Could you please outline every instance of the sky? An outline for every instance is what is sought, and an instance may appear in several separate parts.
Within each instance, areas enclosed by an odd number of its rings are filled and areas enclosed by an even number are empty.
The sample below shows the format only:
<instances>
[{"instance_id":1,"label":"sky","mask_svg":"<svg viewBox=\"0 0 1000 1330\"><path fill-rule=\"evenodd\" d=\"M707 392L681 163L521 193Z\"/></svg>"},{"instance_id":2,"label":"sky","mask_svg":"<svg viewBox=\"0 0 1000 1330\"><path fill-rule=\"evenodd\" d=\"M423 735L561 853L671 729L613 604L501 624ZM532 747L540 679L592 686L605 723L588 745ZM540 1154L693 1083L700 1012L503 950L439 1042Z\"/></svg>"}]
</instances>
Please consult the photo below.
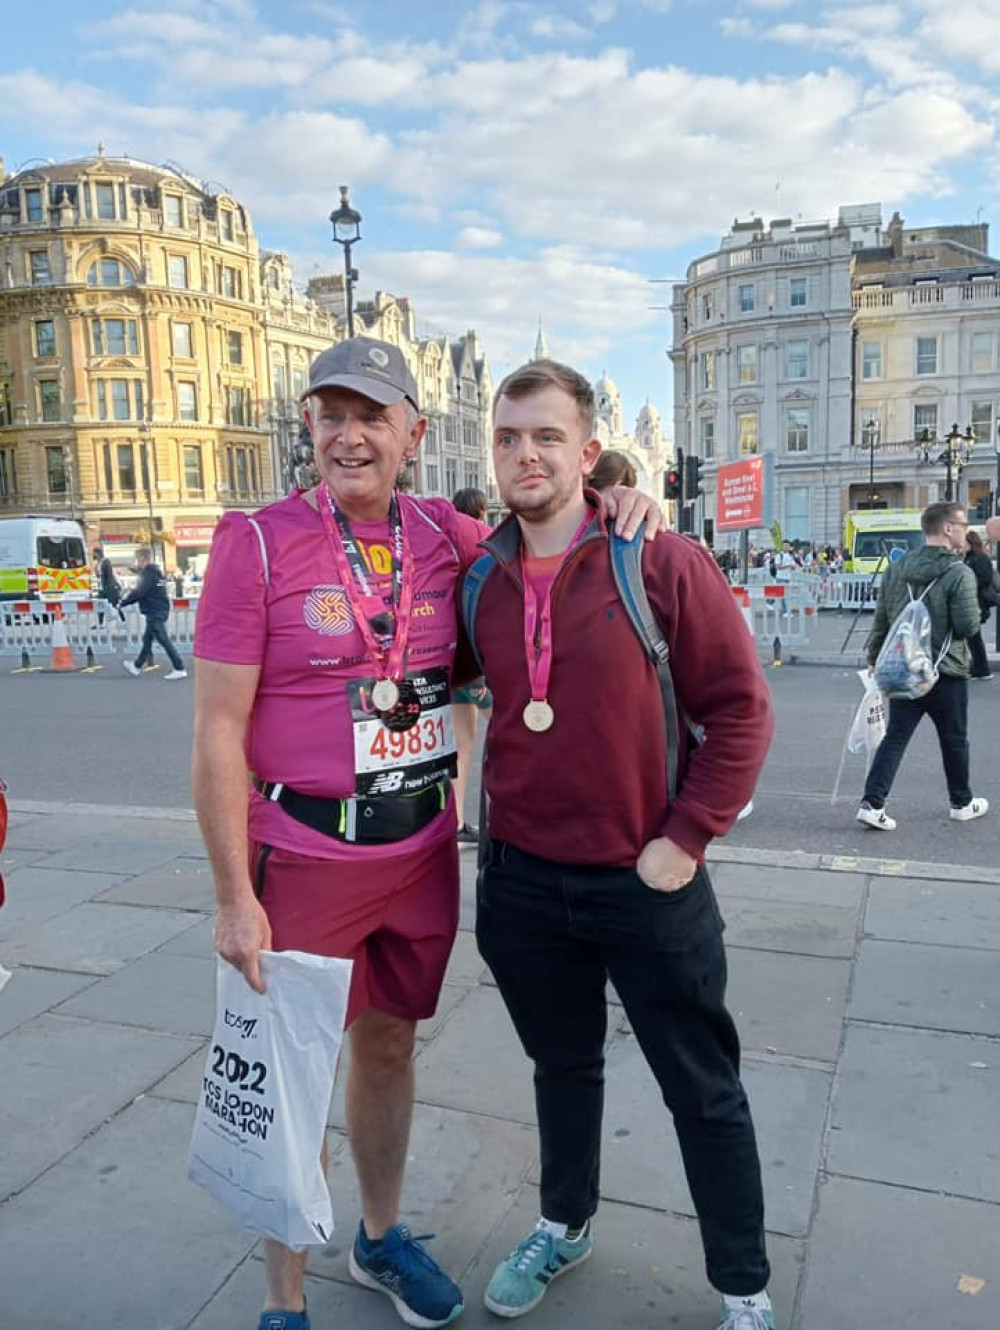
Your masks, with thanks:
<instances>
[{"instance_id":1,"label":"sky","mask_svg":"<svg viewBox=\"0 0 1000 1330\"><path fill-rule=\"evenodd\" d=\"M381 289L412 299L423 336L478 331L495 379L530 357L541 318L551 354L594 378L606 371L621 389L627 426L647 398L659 409L672 436L670 286L698 256L713 251L736 219L833 220L840 205L881 201L885 221L898 209L911 226L995 220L1000 189L1000 3L992 0L907 0L859 5L803 0L540 0L333 2L322 0L48 0L42 22L28 4L6 5L0 60L0 151L8 172L36 158L59 160L93 154L101 141L109 155L178 165L195 178L232 193L249 208L262 248L288 252L300 283L343 266L327 220L345 183L365 221L354 257L361 300Z\"/></svg>"}]
</instances>

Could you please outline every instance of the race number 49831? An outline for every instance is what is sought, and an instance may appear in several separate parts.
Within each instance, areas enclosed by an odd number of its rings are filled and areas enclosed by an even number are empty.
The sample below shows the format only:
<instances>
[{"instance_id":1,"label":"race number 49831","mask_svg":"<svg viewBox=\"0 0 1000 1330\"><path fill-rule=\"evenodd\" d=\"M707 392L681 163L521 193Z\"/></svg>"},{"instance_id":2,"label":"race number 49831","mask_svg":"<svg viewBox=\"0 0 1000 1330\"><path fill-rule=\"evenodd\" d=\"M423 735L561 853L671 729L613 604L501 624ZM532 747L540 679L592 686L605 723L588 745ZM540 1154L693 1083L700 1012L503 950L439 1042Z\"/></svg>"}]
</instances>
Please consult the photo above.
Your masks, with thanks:
<instances>
[{"instance_id":1,"label":"race number 49831","mask_svg":"<svg viewBox=\"0 0 1000 1330\"><path fill-rule=\"evenodd\" d=\"M430 756L446 747L448 740L444 716L439 714L425 717L410 729L402 732L390 731L380 725L371 737L369 756L381 762L397 760L406 756L415 757Z\"/></svg>"}]
</instances>

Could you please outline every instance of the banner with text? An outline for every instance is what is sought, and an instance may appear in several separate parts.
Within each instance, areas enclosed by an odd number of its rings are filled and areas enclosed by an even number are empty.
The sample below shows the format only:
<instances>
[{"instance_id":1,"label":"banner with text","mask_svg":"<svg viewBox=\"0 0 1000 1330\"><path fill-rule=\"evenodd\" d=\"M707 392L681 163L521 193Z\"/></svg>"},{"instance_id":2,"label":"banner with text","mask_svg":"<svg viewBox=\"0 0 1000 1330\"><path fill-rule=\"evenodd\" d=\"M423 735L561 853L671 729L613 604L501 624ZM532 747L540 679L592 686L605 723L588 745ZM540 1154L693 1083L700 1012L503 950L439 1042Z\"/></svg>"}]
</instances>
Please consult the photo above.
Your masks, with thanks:
<instances>
[{"instance_id":1,"label":"banner with text","mask_svg":"<svg viewBox=\"0 0 1000 1330\"><path fill-rule=\"evenodd\" d=\"M767 527L772 522L772 478L773 454L763 454L718 466L716 478L716 531L734 531Z\"/></svg>"}]
</instances>

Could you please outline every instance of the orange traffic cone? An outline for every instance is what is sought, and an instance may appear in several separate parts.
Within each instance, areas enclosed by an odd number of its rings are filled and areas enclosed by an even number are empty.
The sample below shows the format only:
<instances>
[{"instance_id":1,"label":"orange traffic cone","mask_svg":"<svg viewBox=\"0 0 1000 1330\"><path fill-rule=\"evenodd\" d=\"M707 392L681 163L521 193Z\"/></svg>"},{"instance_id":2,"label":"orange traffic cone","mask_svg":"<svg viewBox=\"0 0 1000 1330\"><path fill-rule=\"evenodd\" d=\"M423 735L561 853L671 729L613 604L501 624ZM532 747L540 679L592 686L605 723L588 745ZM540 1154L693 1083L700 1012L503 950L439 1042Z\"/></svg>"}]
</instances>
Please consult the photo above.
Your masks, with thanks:
<instances>
[{"instance_id":1,"label":"orange traffic cone","mask_svg":"<svg viewBox=\"0 0 1000 1330\"><path fill-rule=\"evenodd\" d=\"M72 671L76 669L67 635L61 606L56 605L54 609L54 616L52 628L52 649L49 669L55 671Z\"/></svg>"}]
</instances>

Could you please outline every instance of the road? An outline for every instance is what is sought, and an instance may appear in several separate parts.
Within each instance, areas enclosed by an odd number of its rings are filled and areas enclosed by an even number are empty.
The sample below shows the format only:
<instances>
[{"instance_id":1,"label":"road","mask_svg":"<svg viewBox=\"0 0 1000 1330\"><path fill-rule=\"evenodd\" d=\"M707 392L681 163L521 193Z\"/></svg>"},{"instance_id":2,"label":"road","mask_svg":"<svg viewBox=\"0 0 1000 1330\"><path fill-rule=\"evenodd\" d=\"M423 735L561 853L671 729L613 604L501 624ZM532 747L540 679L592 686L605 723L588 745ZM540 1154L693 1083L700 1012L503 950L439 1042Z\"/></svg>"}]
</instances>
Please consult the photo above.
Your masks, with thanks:
<instances>
[{"instance_id":1,"label":"road","mask_svg":"<svg viewBox=\"0 0 1000 1330\"><path fill-rule=\"evenodd\" d=\"M848 755L836 807L830 801L845 732L861 691L856 676L849 669L786 665L766 670L777 713L777 735L759 785L752 816L732 830L729 840L740 846L792 849L963 864L997 863L1000 774L995 736L1000 732L1000 680L970 686L973 788L990 799L996 813L970 825L950 822L938 747L929 722L921 726L904 761L890 805L899 829L891 835L867 830L852 820L864 777L864 759ZM124 675L117 661L97 673L12 675L10 661L0 663L0 769L15 799L66 800L125 806L190 807L189 763L192 680L166 684L160 671L137 680ZM468 810L476 821L475 791Z\"/></svg>"}]
</instances>

